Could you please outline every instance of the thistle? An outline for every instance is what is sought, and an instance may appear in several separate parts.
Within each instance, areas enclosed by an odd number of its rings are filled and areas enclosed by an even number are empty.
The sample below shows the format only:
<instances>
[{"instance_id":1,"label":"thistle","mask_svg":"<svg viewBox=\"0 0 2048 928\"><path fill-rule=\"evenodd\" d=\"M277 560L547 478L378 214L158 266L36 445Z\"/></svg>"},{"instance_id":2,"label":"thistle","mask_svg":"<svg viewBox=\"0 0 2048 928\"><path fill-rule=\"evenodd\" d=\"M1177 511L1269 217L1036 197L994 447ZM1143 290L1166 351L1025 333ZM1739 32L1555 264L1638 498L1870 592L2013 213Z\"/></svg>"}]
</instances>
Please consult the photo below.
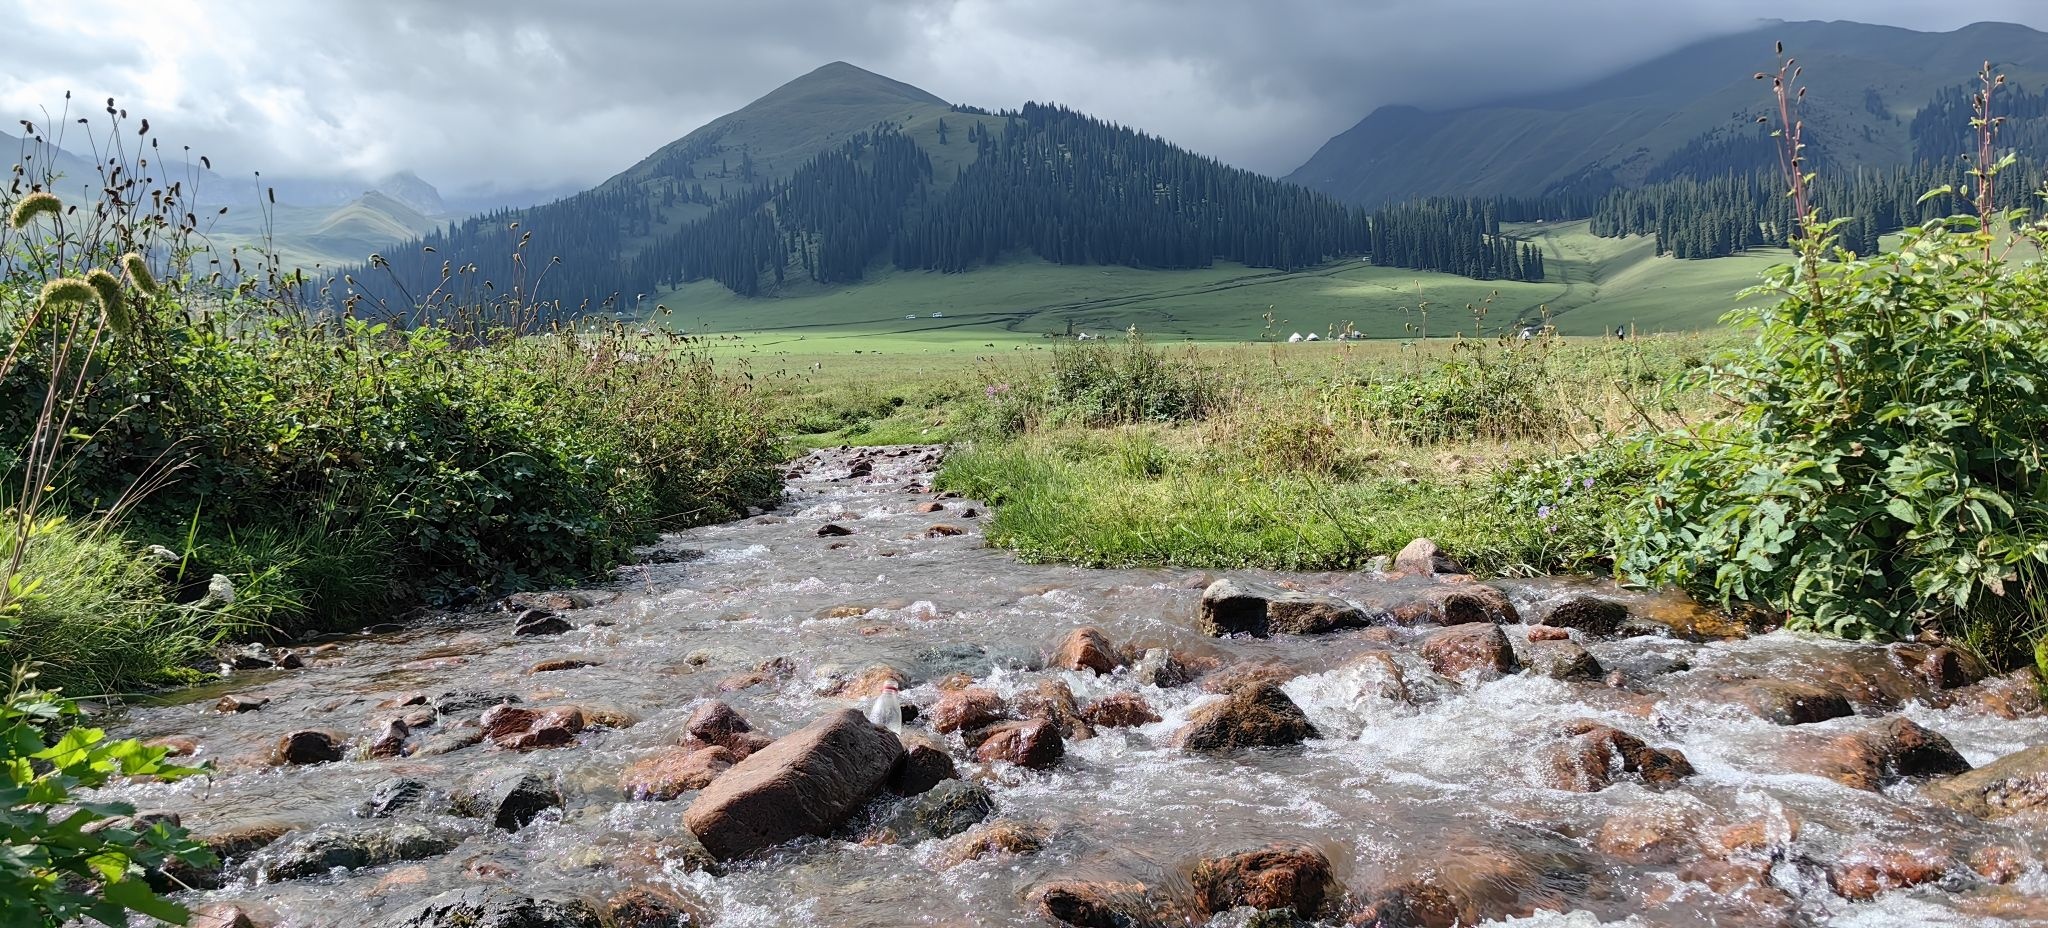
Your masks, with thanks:
<instances>
[{"instance_id":1,"label":"thistle","mask_svg":"<svg viewBox=\"0 0 2048 928\"><path fill-rule=\"evenodd\" d=\"M12 227L18 230L26 227L38 217L47 214L54 215L61 211L62 204L58 197L50 193L39 191L30 194L17 202L11 214L10 220Z\"/></svg>"},{"instance_id":2,"label":"thistle","mask_svg":"<svg viewBox=\"0 0 2048 928\"><path fill-rule=\"evenodd\" d=\"M109 328L118 334L125 334L132 328L133 318L128 301L124 297L119 280L111 273L103 269L94 269L87 274L86 281L94 292L105 316Z\"/></svg>"},{"instance_id":3,"label":"thistle","mask_svg":"<svg viewBox=\"0 0 2048 928\"><path fill-rule=\"evenodd\" d=\"M133 286L145 296L154 295L157 289L157 284L144 259L139 253L131 252L121 258L121 264Z\"/></svg>"}]
</instances>

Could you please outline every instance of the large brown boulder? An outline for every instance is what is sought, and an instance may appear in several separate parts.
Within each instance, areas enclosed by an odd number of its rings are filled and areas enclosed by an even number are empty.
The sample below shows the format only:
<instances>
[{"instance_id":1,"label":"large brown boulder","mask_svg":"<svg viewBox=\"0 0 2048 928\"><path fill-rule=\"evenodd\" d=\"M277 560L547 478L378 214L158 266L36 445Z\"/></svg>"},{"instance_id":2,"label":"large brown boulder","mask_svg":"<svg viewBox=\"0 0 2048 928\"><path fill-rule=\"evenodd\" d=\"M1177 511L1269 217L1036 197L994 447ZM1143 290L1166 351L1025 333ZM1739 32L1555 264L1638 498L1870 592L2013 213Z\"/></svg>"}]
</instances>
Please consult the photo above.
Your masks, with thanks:
<instances>
[{"instance_id":1,"label":"large brown boulder","mask_svg":"<svg viewBox=\"0 0 2048 928\"><path fill-rule=\"evenodd\" d=\"M1198 626L1206 633L1217 638L1240 633L1263 638L1275 633L1309 635L1369 625L1369 618L1364 611L1338 598L1276 588L1272 586L1225 578L1215 581L1202 593Z\"/></svg>"},{"instance_id":2,"label":"large brown boulder","mask_svg":"<svg viewBox=\"0 0 2048 928\"><path fill-rule=\"evenodd\" d=\"M1407 591L1407 596L1387 603L1386 613L1393 623L1404 626L1428 624L1455 625L1480 623L1513 624L1521 621L1519 612L1503 591L1490 585L1459 577L1463 582L1445 582Z\"/></svg>"},{"instance_id":3,"label":"large brown boulder","mask_svg":"<svg viewBox=\"0 0 2048 928\"><path fill-rule=\"evenodd\" d=\"M1539 840L1501 840L1490 834L1451 839L1423 850L1420 857L1394 869L1363 894L1369 909L1349 923L1408 928L1451 928L1513 917L1524 918L1544 909L1562 911L1568 898L1559 888L1581 883L1584 864L1577 856L1561 848L1547 849Z\"/></svg>"},{"instance_id":4,"label":"large brown boulder","mask_svg":"<svg viewBox=\"0 0 2048 928\"><path fill-rule=\"evenodd\" d=\"M587 721L581 709L572 706L531 709L513 705L498 705L486 711L480 721L485 737L500 747L511 750L526 750L567 746L574 743L577 735L587 727Z\"/></svg>"},{"instance_id":5,"label":"large brown boulder","mask_svg":"<svg viewBox=\"0 0 2048 928\"><path fill-rule=\"evenodd\" d=\"M1423 643L1422 654L1426 662L1439 674L1449 679L1486 681L1497 678L1513 670L1515 665L1512 647L1499 626L1488 623L1458 625L1432 634Z\"/></svg>"},{"instance_id":6,"label":"large brown boulder","mask_svg":"<svg viewBox=\"0 0 2048 928\"><path fill-rule=\"evenodd\" d=\"M1074 629L1066 636L1056 650L1050 664L1054 668L1103 674L1111 673L1123 664L1113 644L1101 629L1091 626Z\"/></svg>"},{"instance_id":7,"label":"large brown boulder","mask_svg":"<svg viewBox=\"0 0 2048 928\"><path fill-rule=\"evenodd\" d=\"M2020 815L2036 818L2048 816L2048 745L2040 745L2007 755L1974 770L1929 785L1927 792L1930 796L1959 810L1986 819L1999 819Z\"/></svg>"},{"instance_id":8,"label":"large brown boulder","mask_svg":"<svg viewBox=\"0 0 2048 928\"><path fill-rule=\"evenodd\" d=\"M1083 709L1083 716L1094 726L1101 728L1115 728L1136 727L1161 721L1160 717L1143 696L1128 692L1119 692L1103 696Z\"/></svg>"},{"instance_id":9,"label":"large brown boulder","mask_svg":"<svg viewBox=\"0 0 2048 928\"><path fill-rule=\"evenodd\" d=\"M1070 688L1063 682L1056 680L1040 680L1031 692L1018 694L1013 701L1015 713L1026 719L1041 719L1053 724L1065 739L1075 741L1086 740L1094 736L1093 727L1083 714Z\"/></svg>"},{"instance_id":10,"label":"large brown boulder","mask_svg":"<svg viewBox=\"0 0 2048 928\"><path fill-rule=\"evenodd\" d=\"M1332 878L1330 862L1319 848L1297 844L1276 844L1257 849L1198 861L1191 874L1198 914L1211 916L1244 906L1262 911L1288 909L1301 918L1314 918L1321 909Z\"/></svg>"},{"instance_id":11,"label":"large brown boulder","mask_svg":"<svg viewBox=\"0 0 2048 928\"><path fill-rule=\"evenodd\" d=\"M735 745L745 742L743 736L753 732L753 727L726 702L713 700L699 706L685 722L685 731L688 740L707 745L715 745L733 749Z\"/></svg>"},{"instance_id":12,"label":"large brown boulder","mask_svg":"<svg viewBox=\"0 0 2048 928\"><path fill-rule=\"evenodd\" d=\"M1563 599L1538 613L1542 623L1549 626L1579 630L1591 635L1610 635L1619 630L1629 617L1628 608L1620 602L1588 594L1578 594Z\"/></svg>"},{"instance_id":13,"label":"large brown boulder","mask_svg":"<svg viewBox=\"0 0 2048 928\"><path fill-rule=\"evenodd\" d=\"M1023 721L999 723L983 733L976 751L977 758L985 763L1003 762L1030 769L1049 769L1057 765L1064 755L1064 741L1058 728L1052 723L1042 719L1029 719Z\"/></svg>"},{"instance_id":14,"label":"large brown boulder","mask_svg":"<svg viewBox=\"0 0 2048 928\"><path fill-rule=\"evenodd\" d=\"M1146 887L1141 883L1061 880L1044 883L1031 889L1026 898L1040 913L1057 923L1086 928L1128 928L1149 923L1152 918L1152 905L1146 894Z\"/></svg>"},{"instance_id":15,"label":"large brown boulder","mask_svg":"<svg viewBox=\"0 0 2048 928\"><path fill-rule=\"evenodd\" d=\"M1550 749L1547 767L1547 785L1557 789L1578 792L1596 792L1628 777L1653 785L1667 785L1691 775L1694 771L1685 755L1676 749L1655 749L1633 735L1597 722L1582 719L1568 722L1560 729L1565 741Z\"/></svg>"},{"instance_id":16,"label":"large brown boulder","mask_svg":"<svg viewBox=\"0 0 2048 928\"><path fill-rule=\"evenodd\" d=\"M900 736L905 746L905 755L892 774L888 784L889 790L898 795L908 796L922 794L945 780L957 778L958 774L954 763L944 744L926 735L911 733Z\"/></svg>"},{"instance_id":17,"label":"large brown boulder","mask_svg":"<svg viewBox=\"0 0 2048 928\"><path fill-rule=\"evenodd\" d=\"M1529 673L1561 680L1575 680L1598 679L1604 672L1602 666L1584 647L1568 639L1539 639L1532 636L1519 654L1519 661Z\"/></svg>"},{"instance_id":18,"label":"large brown boulder","mask_svg":"<svg viewBox=\"0 0 2048 928\"><path fill-rule=\"evenodd\" d=\"M783 737L729 769L701 793L685 811L684 822L711 854L722 860L750 855L802 836L827 834L873 798L885 785L904 752L898 737L869 723L860 713L849 709L824 716L804 728Z\"/></svg>"},{"instance_id":19,"label":"large brown boulder","mask_svg":"<svg viewBox=\"0 0 2048 928\"><path fill-rule=\"evenodd\" d=\"M946 691L940 697L930 713L930 721L935 730L944 733L979 728L1003 719L1008 716L1008 709L1001 697L992 691L981 687L969 687L961 689Z\"/></svg>"},{"instance_id":20,"label":"large brown boulder","mask_svg":"<svg viewBox=\"0 0 2048 928\"><path fill-rule=\"evenodd\" d=\"M1173 743L1189 751L1215 753L1253 747L1270 747L1296 744L1320 734L1301 709L1276 684L1265 682L1240 687L1222 701L1202 707L1191 714L1189 723L1174 736Z\"/></svg>"}]
</instances>

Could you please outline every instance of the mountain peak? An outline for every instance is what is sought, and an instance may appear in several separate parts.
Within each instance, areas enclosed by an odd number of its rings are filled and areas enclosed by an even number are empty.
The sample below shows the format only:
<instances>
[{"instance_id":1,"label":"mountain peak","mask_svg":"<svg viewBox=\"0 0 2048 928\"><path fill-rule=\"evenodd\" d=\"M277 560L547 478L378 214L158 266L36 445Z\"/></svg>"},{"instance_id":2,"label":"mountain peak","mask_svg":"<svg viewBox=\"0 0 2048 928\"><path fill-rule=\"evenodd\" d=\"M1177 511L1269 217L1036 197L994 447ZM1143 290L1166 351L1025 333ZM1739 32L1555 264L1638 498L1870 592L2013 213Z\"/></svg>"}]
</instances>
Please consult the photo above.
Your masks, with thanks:
<instances>
[{"instance_id":1,"label":"mountain peak","mask_svg":"<svg viewBox=\"0 0 2048 928\"><path fill-rule=\"evenodd\" d=\"M794 103L847 105L907 103L946 106L947 101L919 88L867 70L844 61L832 61L788 82L749 105L748 109L764 105L782 105Z\"/></svg>"}]
</instances>

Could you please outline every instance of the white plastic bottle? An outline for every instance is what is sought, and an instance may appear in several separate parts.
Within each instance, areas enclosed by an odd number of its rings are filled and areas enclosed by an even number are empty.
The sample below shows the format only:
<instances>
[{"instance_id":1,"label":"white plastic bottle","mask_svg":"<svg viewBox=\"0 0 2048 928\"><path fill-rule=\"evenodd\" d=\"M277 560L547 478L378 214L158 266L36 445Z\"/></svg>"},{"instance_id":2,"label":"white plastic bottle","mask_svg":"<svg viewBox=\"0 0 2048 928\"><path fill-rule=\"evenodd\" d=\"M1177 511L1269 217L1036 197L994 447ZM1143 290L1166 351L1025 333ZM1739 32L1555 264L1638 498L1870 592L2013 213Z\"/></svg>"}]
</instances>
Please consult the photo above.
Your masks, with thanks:
<instances>
[{"instance_id":1,"label":"white plastic bottle","mask_svg":"<svg viewBox=\"0 0 2048 928\"><path fill-rule=\"evenodd\" d=\"M903 729L902 707L898 685L893 681L888 681L883 684L883 690L874 700L867 710L866 716L871 723L901 735Z\"/></svg>"}]
</instances>

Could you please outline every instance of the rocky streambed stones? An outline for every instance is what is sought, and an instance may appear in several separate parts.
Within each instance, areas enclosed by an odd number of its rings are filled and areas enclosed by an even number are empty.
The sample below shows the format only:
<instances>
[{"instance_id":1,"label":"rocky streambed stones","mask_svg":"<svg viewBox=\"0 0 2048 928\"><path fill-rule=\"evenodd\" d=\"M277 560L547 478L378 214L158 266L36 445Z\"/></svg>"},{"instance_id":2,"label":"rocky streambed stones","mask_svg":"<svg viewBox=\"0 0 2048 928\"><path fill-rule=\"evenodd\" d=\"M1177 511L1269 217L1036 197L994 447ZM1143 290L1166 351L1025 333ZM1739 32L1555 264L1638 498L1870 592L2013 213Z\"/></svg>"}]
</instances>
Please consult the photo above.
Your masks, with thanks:
<instances>
[{"instance_id":1,"label":"rocky streambed stones","mask_svg":"<svg viewBox=\"0 0 2048 928\"><path fill-rule=\"evenodd\" d=\"M710 853L722 860L747 856L799 837L828 834L883 789L904 751L896 736L870 724L859 712L847 710L822 717L804 728L780 738L724 773L691 803L683 820Z\"/></svg>"}]
</instances>

